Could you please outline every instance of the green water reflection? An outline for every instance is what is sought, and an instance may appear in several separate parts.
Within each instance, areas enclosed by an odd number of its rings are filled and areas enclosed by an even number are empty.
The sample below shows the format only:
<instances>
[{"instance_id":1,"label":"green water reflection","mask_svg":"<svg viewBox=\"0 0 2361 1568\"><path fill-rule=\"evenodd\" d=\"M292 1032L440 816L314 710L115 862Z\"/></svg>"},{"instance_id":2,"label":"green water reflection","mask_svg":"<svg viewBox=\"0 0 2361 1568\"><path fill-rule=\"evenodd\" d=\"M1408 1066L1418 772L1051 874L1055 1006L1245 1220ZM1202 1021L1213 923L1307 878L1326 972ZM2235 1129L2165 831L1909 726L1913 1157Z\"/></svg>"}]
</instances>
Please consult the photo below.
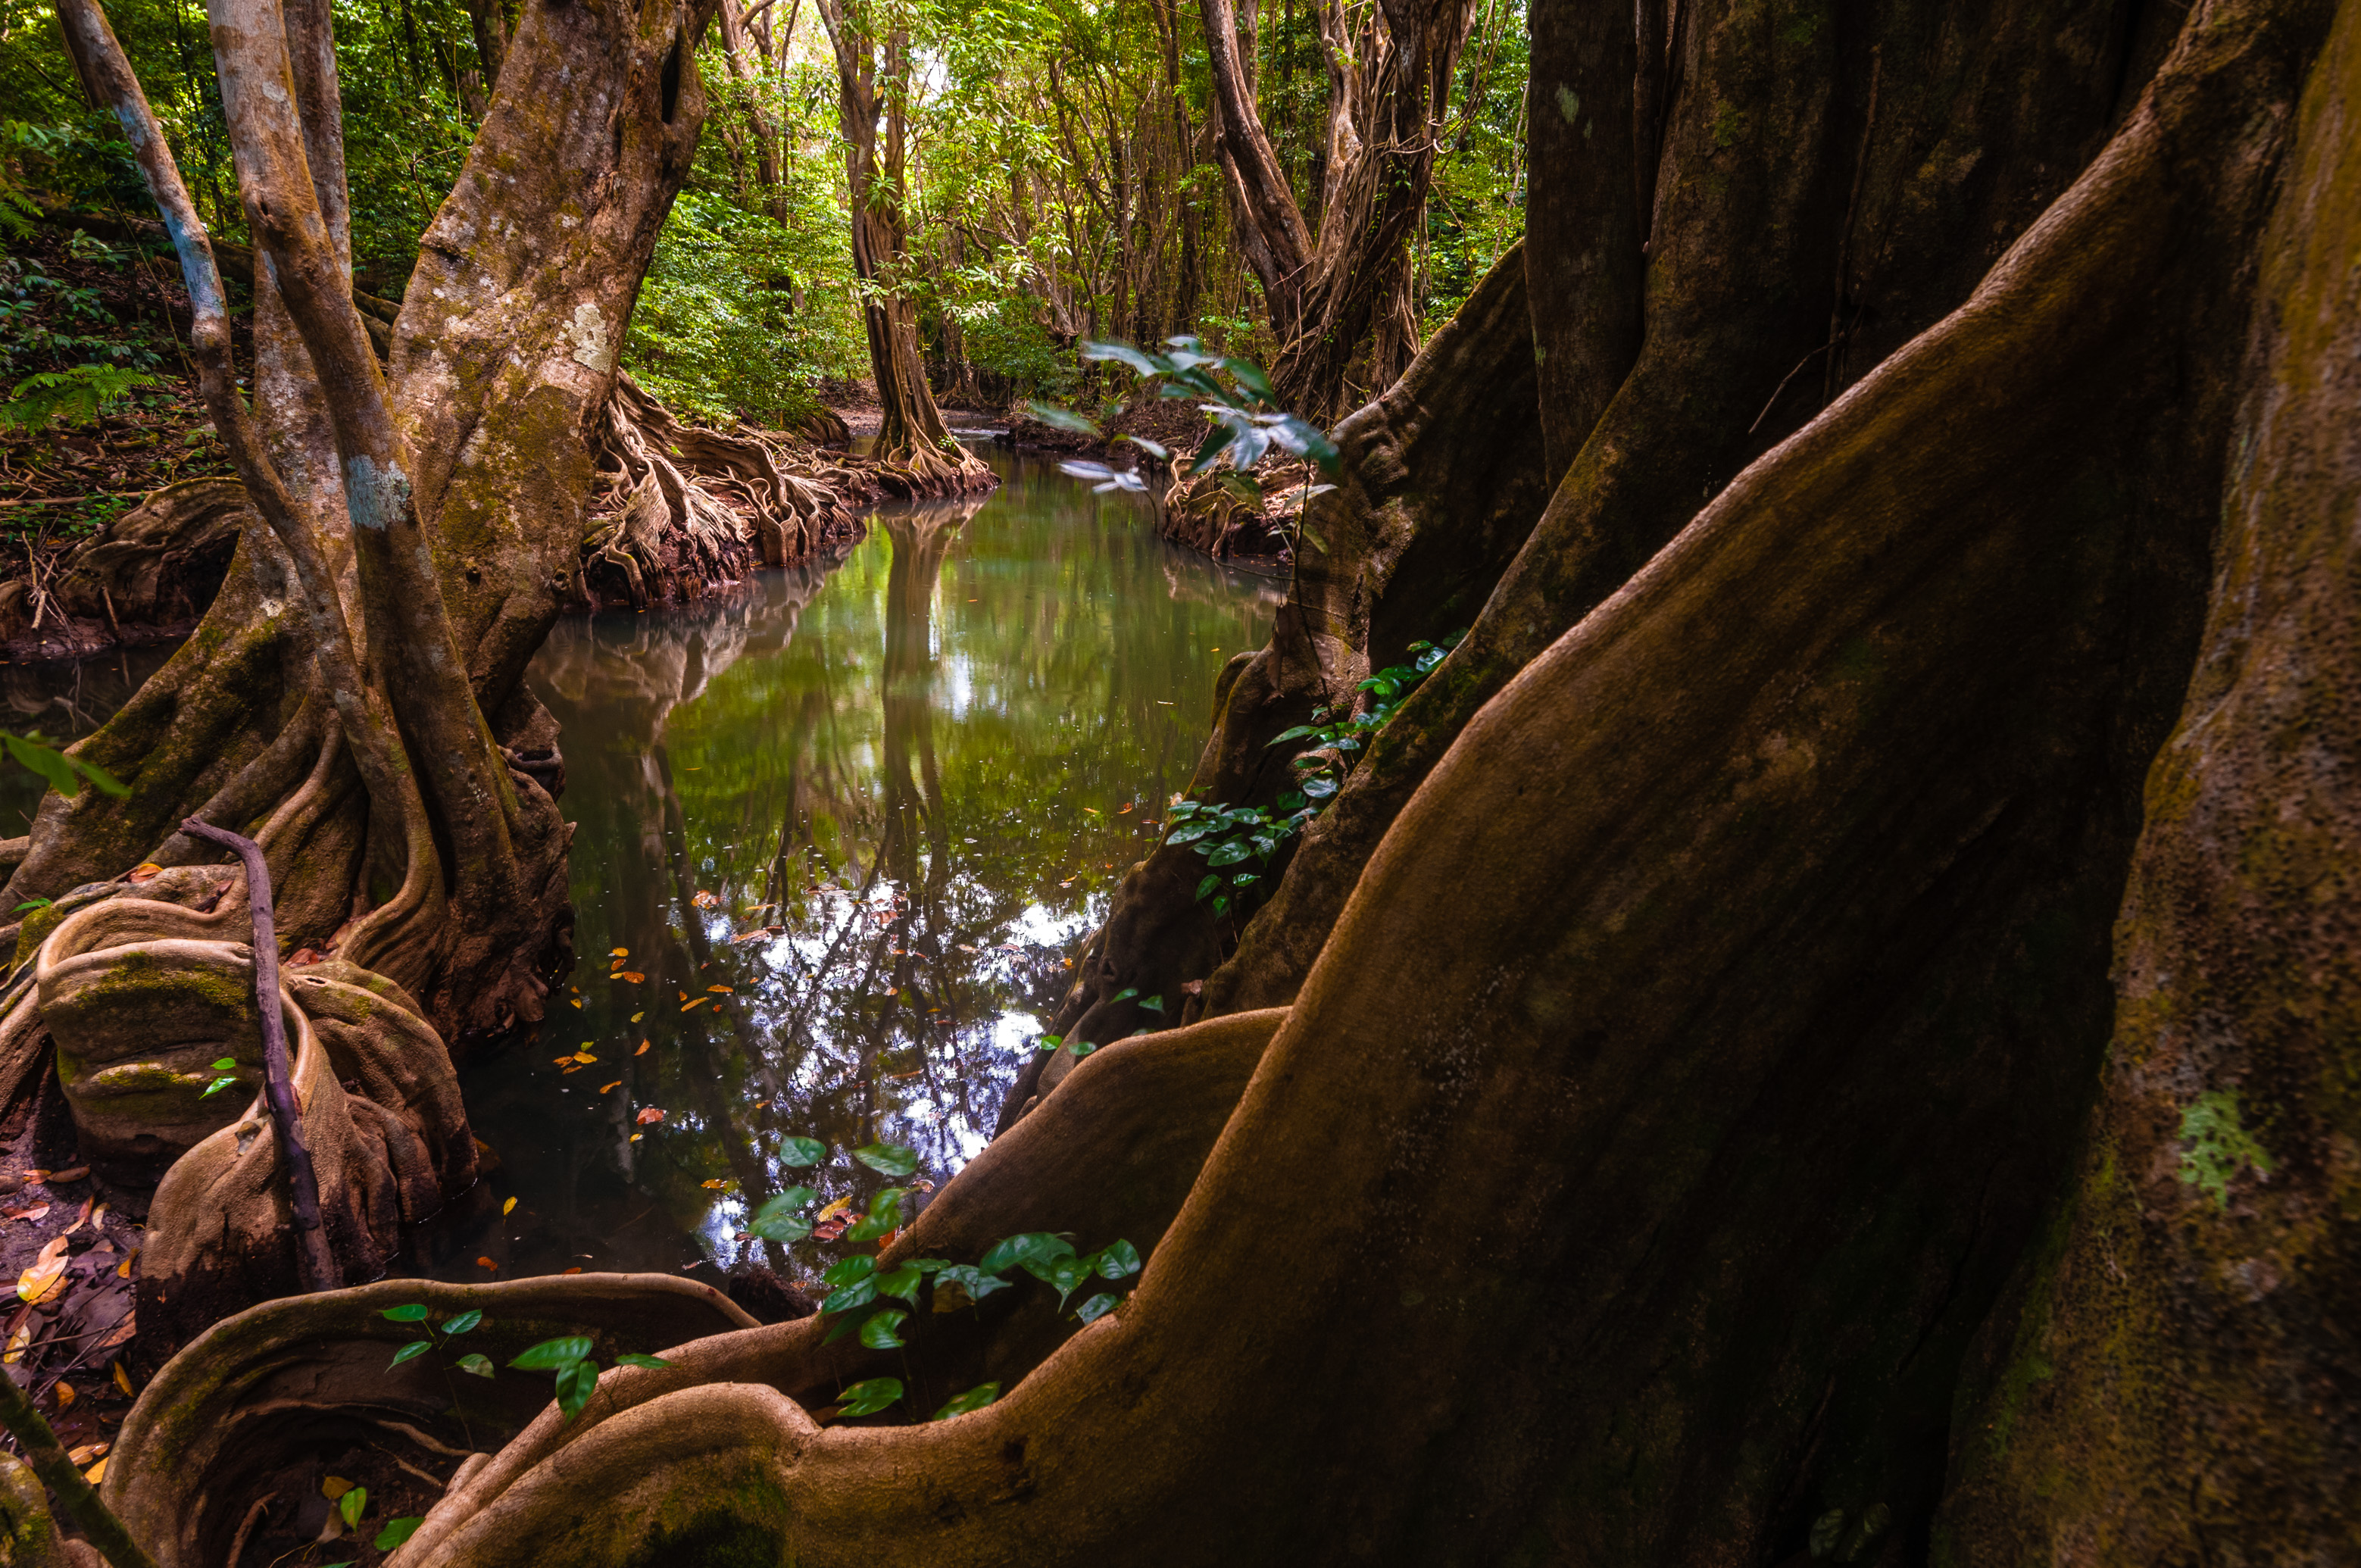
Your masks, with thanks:
<instances>
[{"instance_id":1,"label":"green water reflection","mask_svg":"<svg viewBox=\"0 0 2361 1568\"><path fill-rule=\"evenodd\" d=\"M1141 824L1187 778L1202 740L1214 676L1226 655L1261 643L1280 587L1164 546L1126 498L1101 499L1042 464L1002 461L1008 483L979 504L886 512L834 570L764 574L743 594L692 609L563 622L535 662L532 680L564 728L579 968L537 1036L469 1064L464 1077L471 1120L502 1163L421 1260L449 1278L583 1268L669 1268L741 1255L733 1233L761 1199L796 1181L859 1201L884 1181L847 1161L846 1150L878 1140L914 1146L936 1183L976 1152L1064 977L1063 948L1101 917L1112 886L1149 839ZM815 1173L778 1165L781 1139L820 1138L832 1155ZM786 1274L807 1277L816 1259L763 1253Z\"/></svg>"}]
</instances>

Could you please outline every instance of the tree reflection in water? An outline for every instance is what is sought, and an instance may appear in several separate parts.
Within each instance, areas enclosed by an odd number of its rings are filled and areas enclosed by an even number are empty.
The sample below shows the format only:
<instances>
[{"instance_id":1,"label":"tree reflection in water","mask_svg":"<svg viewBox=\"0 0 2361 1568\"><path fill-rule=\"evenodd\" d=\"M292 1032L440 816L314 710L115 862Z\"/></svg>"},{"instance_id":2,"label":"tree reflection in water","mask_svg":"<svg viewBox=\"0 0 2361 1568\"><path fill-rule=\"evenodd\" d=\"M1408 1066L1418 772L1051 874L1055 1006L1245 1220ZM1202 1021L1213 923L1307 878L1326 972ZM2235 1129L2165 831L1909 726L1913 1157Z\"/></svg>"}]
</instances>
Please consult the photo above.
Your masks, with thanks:
<instances>
[{"instance_id":1,"label":"tree reflection in water","mask_svg":"<svg viewBox=\"0 0 2361 1568\"><path fill-rule=\"evenodd\" d=\"M579 968L534 1040L485 1055L466 1076L471 1117L504 1164L431 1244L428 1272L478 1278L586 1268L678 1268L703 1256L726 1266L752 1247L790 1278L817 1273L817 1251L737 1241L736 1230L766 1196L800 1181L860 1207L885 1179L848 1161L847 1150L879 1140L913 1146L936 1183L974 1153L1065 976L1066 946L1094 924L1115 883L1144 850L1161 803L1188 782L1222 660L1262 641L1278 587L1180 554L1151 537L1143 515L1028 464L983 501L885 512L840 566L763 576L745 594L684 609L561 624L535 663L536 687L564 726ZM783 1139L819 1138L831 1157L817 1172L780 1165Z\"/></svg>"}]
</instances>

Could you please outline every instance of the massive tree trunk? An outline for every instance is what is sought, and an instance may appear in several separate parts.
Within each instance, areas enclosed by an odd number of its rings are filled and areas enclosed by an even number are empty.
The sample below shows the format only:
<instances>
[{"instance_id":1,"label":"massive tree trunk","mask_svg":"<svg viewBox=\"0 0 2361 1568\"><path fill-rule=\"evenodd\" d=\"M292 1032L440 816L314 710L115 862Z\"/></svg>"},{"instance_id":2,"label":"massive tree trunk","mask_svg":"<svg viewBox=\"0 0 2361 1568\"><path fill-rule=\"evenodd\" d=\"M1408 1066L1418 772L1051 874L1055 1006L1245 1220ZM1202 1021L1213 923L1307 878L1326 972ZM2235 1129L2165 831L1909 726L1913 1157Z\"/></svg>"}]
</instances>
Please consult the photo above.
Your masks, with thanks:
<instances>
[{"instance_id":1,"label":"massive tree trunk","mask_svg":"<svg viewBox=\"0 0 2361 1568\"><path fill-rule=\"evenodd\" d=\"M951 437L927 380L917 334L917 306L906 290L909 265L907 220L908 125L913 67L907 21L873 11L891 0L820 0L819 8L834 51L840 85L840 120L844 140L856 283L883 421L874 449L907 494L951 495L988 489L996 482L988 466Z\"/></svg>"},{"instance_id":2,"label":"massive tree trunk","mask_svg":"<svg viewBox=\"0 0 2361 1568\"><path fill-rule=\"evenodd\" d=\"M2230 1543L2287 1562L2349 1556L2351 1350L2349 941L2352 592L2345 534L2354 491L2349 93L2361 0L2316 72L2332 6L2308 0L2201 4L2123 126L1965 301L1725 488L1646 565L1481 706L1387 834L1290 1007L1217 1018L1096 1052L950 1184L884 1256L972 1257L987 1238L1035 1228L1153 1245L1136 1295L1060 1343L1049 1293L1027 1286L993 1311L914 1317L906 1353L867 1351L804 1322L702 1340L661 1369L615 1371L572 1422L552 1411L455 1486L406 1551L422 1566L641 1563L728 1551L801 1563L1924 1563L1949 1475L1945 1561L2000 1564L2104 1542L2107 1562ZM952 1419L814 1420L844 1384L890 1374L928 1394L982 1372L1015 1386L990 1408ZM144 1426L126 1426L109 1495L160 1519L203 1478L142 1465ZM2048 1246L2033 1245L2087 1120L2113 1014L2118 1044L2079 1195ZM2259 250L2268 287L2246 350Z\"/></svg>"},{"instance_id":3,"label":"massive tree trunk","mask_svg":"<svg viewBox=\"0 0 2361 1568\"><path fill-rule=\"evenodd\" d=\"M1280 347L1271 372L1283 404L1324 423L1341 411L1356 362L1364 387L1388 387L1405 367L1410 344L1400 333L1371 332L1408 292L1410 240L1423 209L1458 56L1475 13L1473 0L1408 0L1400 5L1316 0L1314 12L1330 82L1315 224L1308 224L1260 120L1253 82L1251 25L1242 40L1233 0L1201 0L1220 158L1230 190L1240 247L1261 285L1271 329Z\"/></svg>"},{"instance_id":4,"label":"massive tree trunk","mask_svg":"<svg viewBox=\"0 0 2361 1568\"><path fill-rule=\"evenodd\" d=\"M1513 416L1539 427L1554 494L1519 522L1529 533L1506 573L1477 592L1480 614L1394 591L1400 611L1375 641L1338 647L1316 696L1249 716L1264 737L1304 721L1312 707L1356 704L1357 680L1400 659L1406 643L1473 626L1470 635L1378 737L1331 808L1308 829L1277 889L1204 988L1205 1011L1280 1004L1293 995L1382 836L1472 715L1556 637L1612 594L1748 461L1771 448L1961 299L2004 244L2060 192L2126 112L2169 39L2152 8L2129 16L2112 0L2048 0L1842 27L1816 11L1682 6L1642 272L1620 252L1643 236L1624 220L1642 194L1626 173L1634 140L1617 129L1637 112L1594 8L1561 0L1534 8L1536 161L1524 264L1534 305L1533 334L1498 352L1533 357L1540 392ZM1351 484L1312 504L1315 533L1352 535L1356 492ZM1488 441L1489 405L1469 405L1460 430ZM1436 553L1454 549L1444 529L1422 524Z\"/></svg>"},{"instance_id":5,"label":"massive tree trunk","mask_svg":"<svg viewBox=\"0 0 2361 1568\"><path fill-rule=\"evenodd\" d=\"M225 0L214 39L243 192L258 248L254 416L237 396L212 253L122 55L92 0L68 0L76 52L103 74L183 257L209 405L258 514L203 625L161 673L80 750L134 786L128 799L47 797L6 891L54 900L15 931L19 963L5 999L8 1082L42 1069L45 1027L85 1145L127 1183L159 1176L141 1276L142 1325L164 1338L287 1285L292 1273L272 1138L232 1098L203 1100L213 1057L253 1058L254 1014L222 980L247 967L243 879L178 827L191 816L257 837L273 872L304 1110L340 1261L360 1277L379 1269L407 1223L471 1179L474 1157L445 1045L538 1014L569 927L555 725L520 685L523 666L575 580L592 469L589 424L614 386L614 352L664 214L687 169L703 108L691 49L706 16L666 0L634 12L532 6L509 50L500 94L457 186L430 227L383 373L351 300L335 60L324 5Z\"/></svg>"}]
</instances>

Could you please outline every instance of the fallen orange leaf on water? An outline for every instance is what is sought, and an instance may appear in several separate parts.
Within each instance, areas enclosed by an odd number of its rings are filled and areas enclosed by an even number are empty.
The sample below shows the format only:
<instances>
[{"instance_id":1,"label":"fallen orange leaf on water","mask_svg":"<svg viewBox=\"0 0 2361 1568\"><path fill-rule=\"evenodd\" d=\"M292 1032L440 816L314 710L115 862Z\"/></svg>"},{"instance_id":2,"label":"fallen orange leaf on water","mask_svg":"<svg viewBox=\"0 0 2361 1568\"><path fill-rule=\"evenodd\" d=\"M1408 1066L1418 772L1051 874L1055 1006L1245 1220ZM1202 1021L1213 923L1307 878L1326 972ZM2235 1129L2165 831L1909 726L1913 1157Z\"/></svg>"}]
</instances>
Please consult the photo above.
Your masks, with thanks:
<instances>
[{"instance_id":1,"label":"fallen orange leaf on water","mask_svg":"<svg viewBox=\"0 0 2361 1568\"><path fill-rule=\"evenodd\" d=\"M577 1275L583 1272L582 1268L577 1265L567 1268L562 1272L566 1275Z\"/></svg>"},{"instance_id":2,"label":"fallen orange leaf on water","mask_svg":"<svg viewBox=\"0 0 2361 1568\"><path fill-rule=\"evenodd\" d=\"M698 890L692 896L692 904L700 908L711 908L719 906L720 901L717 894L706 890Z\"/></svg>"},{"instance_id":3,"label":"fallen orange leaf on water","mask_svg":"<svg viewBox=\"0 0 2361 1568\"><path fill-rule=\"evenodd\" d=\"M495 1271L499 1269L499 1265L494 1260L488 1256L479 1256L476 1261L478 1266Z\"/></svg>"},{"instance_id":4,"label":"fallen orange leaf on water","mask_svg":"<svg viewBox=\"0 0 2361 1568\"><path fill-rule=\"evenodd\" d=\"M620 958L629 956L629 948L618 947L610 950L610 957Z\"/></svg>"},{"instance_id":5,"label":"fallen orange leaf on water","mask_svg":"<svg viewBox=\"0 0 2361 1568\"><path fill-rule=\"evenodd\" d=\"M644 1038L633 1054L635 1057L645 1054L650 1047L650 1042Z\"/></svg>"},{"instance_id":6,"label":"fallen orange leaf on water","mask_svg":"<svg viewBox=\"0 0 2361 1568\"><path fill-rule=\"evenodd\" d=\"M635 1124L642 1126L661 1122L666 1113L664 1109L653 1107L648 1107L640 1111L635 1117Z\"/></svg>"},{"instance_id":7,"label":"fallen orange leaf on water","mask_svg":"<svg viewBox=\"0 0 2361 1568\"><path fill-rule=\"evenodd\" d=\"M644 1015L644 1012L641 1012L632 1014L629 1021L636 1024L643 1019Z\"/></svg>"},{"instance_id":8,"label":"fallen orange leaf on water","mask_svg":"<svg viewBox=\"0 0 2361 1568\"><path fill-rule=\"evenodd\" d=\"M604 1094L620 1086L621 1080L616 1080L601 1087L598 1092Z\"/></svg>"},{"instance_id":9,"label":"fallen orange leaf on water","mask_svg":"<svg viewBox=\"0 0 2361 1568\"><path fill-rule=\"evenodd\" d=\"M709 993L734 994L733 989L728 985L717 984L710 984L707 989Z\"/></svg>"},{"instance_id":10,"label":"fallen orange leaf on water","mask_svg":"<svg viewBox=\"0 0 2361 1568\"><path fill-rule=\"evenodd\" d=\"M619 971L615 978L620 978L628 983L636 984L642 983L646 977L642 971Z\"/></svg>"},{"instance_id":11,"label":"fallen orange leaf on water","mask_svg":"<svg viewBox=\"0 0 2361 1568\"><path fill-rule=\"evenodd\" d=\"M577 1063L586 1065L594 1063L598 1060L597 1057L587 1049L582 1049L577 1051L570 1059Z\"/></svg>"},{"instance_id":12,"label":"fallen orange leaf on water","mask_svg":"<svg viewBox=\"0 0 2361 1568\"><path fill-rule=\"evenodd\" d=\"M519 1200L512 1196L505 1201L501 1212L504 1217L513 1212L517 1206Z\"/></svg>"},{"instance_id":13,"label":"fallen orange leaf on water","mask_svg":"<svg viewBox=\"0 0 2361 1568\"><path fill-rule=\"evenodd\" d=\"M686 1013L705 1003L711 998L701 996L689 1001L680 1008L681 1013Z\"/></svg>"},{"instance_id":14,"label":"fallen orange leaf on water","mask_svg":"<svg viewBox=\"0 0 2361 1568\"><path fill-rule=\"evenodd\" d=\"M584 1005L583 1002L578 997L571 1000L571 1005L577 1009L581 1009Z\"/></svg>"},{"instance_id":15,"label":"fallen orange leaf on water","mask_svg":"<svg viewBox=\"0 0 2361 1568\"><path fill-rule=\"evenodd\" d=\"M726 1188L730 1185L729 1179L711 1179L702 1182L701 1186L708 1190L719 1190Z\"/></svg>"}]
</instances>

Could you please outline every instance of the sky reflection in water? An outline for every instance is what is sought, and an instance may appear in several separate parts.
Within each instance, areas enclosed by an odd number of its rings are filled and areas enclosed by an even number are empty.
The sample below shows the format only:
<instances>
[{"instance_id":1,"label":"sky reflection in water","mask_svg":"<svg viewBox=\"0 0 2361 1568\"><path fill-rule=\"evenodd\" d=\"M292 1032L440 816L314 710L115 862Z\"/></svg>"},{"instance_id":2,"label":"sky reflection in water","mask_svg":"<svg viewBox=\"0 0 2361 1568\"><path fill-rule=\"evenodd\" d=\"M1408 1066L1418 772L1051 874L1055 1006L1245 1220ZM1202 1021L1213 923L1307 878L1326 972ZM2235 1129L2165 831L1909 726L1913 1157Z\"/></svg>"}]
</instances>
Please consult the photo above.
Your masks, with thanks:
<instances>
[{"instance_id":1,"label":"sky reflection in water","mask_svg":"<svg viewBox=\"0 0 2361 1568\"><path fill-rule=\"evenodd\" d=\"M530 677L564 728L578 965L539 1033L462 1067L470 1118L502 1163L426 1242L426 1271L457 1279L581 1269L660 1268L740 1256L737 1229L765 1196L797 1183L863 1202L885 1179L849 1161L848 1150L878 1140L912 1146L938 1185L978 1149L1064 978L1063 948L1104 916L1108 893L1152 837L1142 826L1187 779L1205 734L1215 675L1226 656L1261 644L1282 585L1227 571L1157 541L1135 501L1097 498L1046 464L999 460L1008 483L980 503L886 512L833 571L764 572L746 591L697 608L561 622ZM830 1157L811 1170L780 1166L782 1138L819 1138ZM818 1253L753 1245L790 1278L817 1272Z\"/></svg>"}]
</instances>

